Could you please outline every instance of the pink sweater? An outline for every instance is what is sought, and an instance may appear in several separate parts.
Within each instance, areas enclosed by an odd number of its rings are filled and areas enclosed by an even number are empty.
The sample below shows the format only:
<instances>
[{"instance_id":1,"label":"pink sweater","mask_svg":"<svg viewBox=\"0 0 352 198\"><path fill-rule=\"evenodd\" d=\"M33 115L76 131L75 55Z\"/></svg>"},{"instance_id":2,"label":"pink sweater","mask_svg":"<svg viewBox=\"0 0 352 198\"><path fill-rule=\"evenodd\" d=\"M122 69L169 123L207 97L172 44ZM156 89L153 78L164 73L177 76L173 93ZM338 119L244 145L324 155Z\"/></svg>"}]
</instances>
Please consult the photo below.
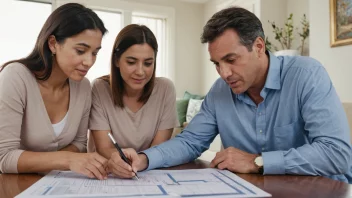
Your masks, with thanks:
<instances>
[{"instance_id":1,"label":"pink sweater","mask_svg":"<svg viewBox=\"0 0 352 198\"><path fill-rule=\"evenodd\" d=\"M84 78L81 82L69 81L70 89L70 99L67 122L61 134L56 137L42 98L38 84L33 74L23 65L19 63L13 63L5 67L0 74L0 171L4 173L17 173L17 163L22 151L46 152L59 150L68 145L73 144L82 152L86 151L88 122L91 103L91 88L88 80Z\"/></svg>"}]
</instances>

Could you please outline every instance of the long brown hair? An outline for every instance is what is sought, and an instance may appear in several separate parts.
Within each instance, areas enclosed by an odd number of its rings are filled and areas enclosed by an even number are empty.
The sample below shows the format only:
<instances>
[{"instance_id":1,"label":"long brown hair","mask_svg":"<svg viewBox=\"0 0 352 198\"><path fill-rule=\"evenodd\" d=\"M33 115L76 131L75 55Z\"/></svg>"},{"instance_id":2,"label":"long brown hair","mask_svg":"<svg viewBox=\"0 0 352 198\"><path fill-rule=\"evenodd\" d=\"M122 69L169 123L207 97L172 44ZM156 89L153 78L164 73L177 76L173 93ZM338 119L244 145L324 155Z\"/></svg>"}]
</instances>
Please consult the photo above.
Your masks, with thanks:
<instances>
[{"instance_id":1,"label":"long brown hair","mask_svg":"<svg viewBox=\"0 0 352 198\"><path fill-rule=\"evenodd\" d=\"M111 62L111 71L110 76L104 76L100 78L110 83L110 87L112 94L114 104L122 108L124 107L123 100L123 95L125 92L124 81L121 75L120 70L116 65L121 56L127 49L133 45L138 44L142 44L147 43L154 51L155 56L154 59L156 60L157 53L158 47L157 41L154 35L150 29L144 25L130 24L122 29L117 36L115 40L114 46L112 51ZM145 86L141 95L137 101L145 104L148 100L153 90L155 81L155 74L156 64L154 61L154 69L152 77L149 82Z\"/></svg>"},{"instance_id":2,"label":"long brown hair","mask_svg":"<svg viewBox=\"0 0 352 198\"><path fill-rule=\"evenodd\" d=\"M9 61L2 66L0 70L1 71L8 65L11 63L16 62L22 63L24 65L31 71L35 74L36 79L41 80L47 80L51 76L52 70L52 65L53 59L51 50L49 49L48 40L49 36L54 35L58 43L63 43L66 38L76 35L88 29L98 29L102 32L103 36L107 31L101 19L97 15L96 13L80 4L74 3L69 3L61 6L51 13L42 28L36 41L35 47L30 54L26 57L21 59Z\"/></svg>"}]
</instances>

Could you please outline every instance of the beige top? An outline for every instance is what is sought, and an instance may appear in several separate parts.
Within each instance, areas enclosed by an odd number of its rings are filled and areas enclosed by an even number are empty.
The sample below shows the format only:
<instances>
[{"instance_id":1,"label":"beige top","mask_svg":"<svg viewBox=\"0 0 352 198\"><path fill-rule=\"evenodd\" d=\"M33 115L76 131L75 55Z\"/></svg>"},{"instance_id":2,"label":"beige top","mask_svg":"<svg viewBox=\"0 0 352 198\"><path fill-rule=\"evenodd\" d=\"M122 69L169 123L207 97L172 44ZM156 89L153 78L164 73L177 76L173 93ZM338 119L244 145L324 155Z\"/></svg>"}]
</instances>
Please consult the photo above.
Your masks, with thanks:
<instances>
[{"instance_id":1,"label":"beige top","mask_svg":"<svg viewBox=\"0 0 352 198\"><path fill-rule=\"evenodd\" d=\"M80 82L69 81L70 89L70 97L68 115L67 121L61 134L56 136L42 98L38 84L33 74L23 65L19 63L12 63L6 67L0 73L0 168L1 172L8 173L18 173L17 166L19 157L24 150L37 152L56 151L70 144L74 145L82 152L86 150L88 123L91 101L91 89L89 81L85 79Z\"/></svg>"},{"instance_id":2,"label":"beige top","mask_svg":"<svg viewBox=\"0 0 352 198\"><path fill-rule=\"evenodd\" d=\"M92 105L89 126L90 130L111 130L113 135L120 147L125 148L134 148L137 152L149 148L156 133L159 130L171 129L180 125L177 119L176 106L176 95L174 86L171 80L159 77L155 81L155 85L151 95L147 102L135 114L127 107L121 108L114 105L109 85L105 80L97 79L93 82L92 89Z\"/></svg>"}]
</instances>

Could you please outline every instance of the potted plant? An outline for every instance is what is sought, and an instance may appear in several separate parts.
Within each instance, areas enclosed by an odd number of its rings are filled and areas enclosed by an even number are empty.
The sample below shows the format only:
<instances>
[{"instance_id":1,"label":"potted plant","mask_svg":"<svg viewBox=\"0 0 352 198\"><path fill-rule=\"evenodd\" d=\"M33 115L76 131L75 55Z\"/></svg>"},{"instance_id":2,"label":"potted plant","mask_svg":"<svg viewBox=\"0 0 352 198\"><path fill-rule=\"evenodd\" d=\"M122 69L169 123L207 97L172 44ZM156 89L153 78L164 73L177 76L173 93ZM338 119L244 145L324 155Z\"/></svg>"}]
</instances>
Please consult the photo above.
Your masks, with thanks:
<instances>
[{"instance_id":1,"label":"potted plant","mask_svg":"<svg viewBox=\"0 0 352 198\"><path fill-rule=\"evenodd\" d=\"M302 28L299 32L297 28L296 29L301 40L301 45L297 48L296 49L292 46L292 42L295 38L294 33L293 18L293 14L291 13L285 22L284 27L285 28L281 28L276 25L275 22L269 22L271 25L275 34L275 39L279 42L281 46L281 50L280 50L276 47L266 38L266 41L267 49L271 51L273 50L277 51L274 54L278 56L281 55L291 55L291 56L303 54L304 47L305 43L305 41L309 35L309 23L307 19L305 14L304 14L301 22Z\"/></svg>"}]
</instances>

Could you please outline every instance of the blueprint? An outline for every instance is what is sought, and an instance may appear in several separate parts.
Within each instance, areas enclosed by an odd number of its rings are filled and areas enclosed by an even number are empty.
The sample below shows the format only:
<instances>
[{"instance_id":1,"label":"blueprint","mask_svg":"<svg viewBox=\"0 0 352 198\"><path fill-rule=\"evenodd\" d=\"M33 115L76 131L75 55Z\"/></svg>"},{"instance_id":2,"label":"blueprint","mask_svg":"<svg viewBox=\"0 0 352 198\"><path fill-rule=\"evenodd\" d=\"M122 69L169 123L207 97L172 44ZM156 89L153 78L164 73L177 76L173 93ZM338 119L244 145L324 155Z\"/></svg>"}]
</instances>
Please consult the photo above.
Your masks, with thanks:
<instances>
[{"instance_id":1,"label":"blueprint","mask_svg":"<svg viewBox=\"0 0 352 198\"><path fill-rule=\"evenodd\" d=\"M129 179L121 179L111 176L106 180L91 179L73 172L67 171L52 171L15 198L41 198L48 197L52 198L57 197L120 197L137 198L144 197L151 198L156 197L160 198L169 197L235 197L268 197L272 196L230 172L225 170L211 169L190 169L186 170L153 170L138 173L139 180Z\"/></svg>"}]
</instances>

